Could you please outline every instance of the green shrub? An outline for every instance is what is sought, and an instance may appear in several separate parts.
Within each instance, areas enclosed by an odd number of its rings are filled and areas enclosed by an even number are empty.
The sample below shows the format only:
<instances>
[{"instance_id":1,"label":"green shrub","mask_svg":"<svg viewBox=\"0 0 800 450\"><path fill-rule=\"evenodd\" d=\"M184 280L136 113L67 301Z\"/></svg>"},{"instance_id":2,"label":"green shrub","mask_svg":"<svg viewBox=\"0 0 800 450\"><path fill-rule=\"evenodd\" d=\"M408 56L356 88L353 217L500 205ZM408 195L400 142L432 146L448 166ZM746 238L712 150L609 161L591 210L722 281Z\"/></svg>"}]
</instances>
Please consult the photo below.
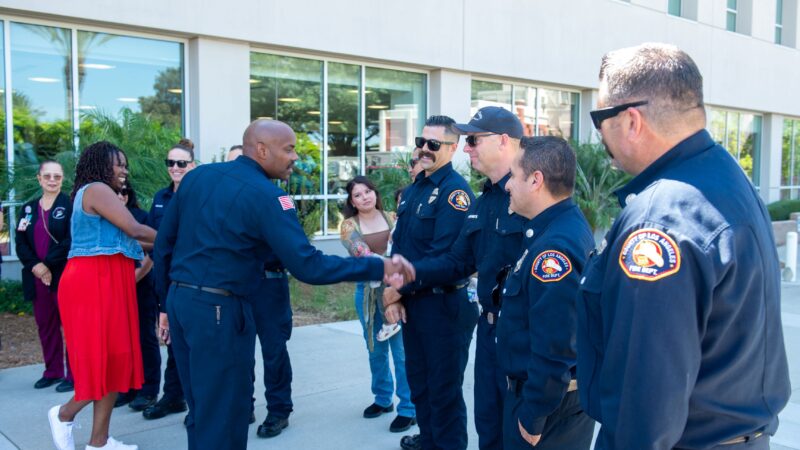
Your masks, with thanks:
<instances>
[{"instance_id":1,"label":"green shrub","mask_svg":"<svg viewBox=\"0 0 800 450\"><path fill-rule=\"evenodd\" d=\"M630 176L612 166L611 161L602 144L588 143L577 145L573 143L576 153L578 163L574 198L593 230L609 228L613 220L620 213L620 207L614 192L623 186L630 180Z\"/></svg>"},{"instance_id":2,"label":"green shrub","mask_svg":"<svg viewBox=\"0 0 800 450\"><path fill-rule=\"evenodd\" d=\"M5 312L16 314L33 314L32 303L24 299L23 295L22 284L20 281L6 280L2 280L0 283L0 313Z\"/></svg>"},{"instance_id":3,"label":"green shrub","mask_svg":"<svg viewBox=\"0 0 800 450\"><path fill-rule=\"evenodd\" d=\"M767 208L772 221L776 221L789 220L790 217L790 213L796 212L800 212L800 200L780 200L767 205Z\"/></svg>"}]
</instances>

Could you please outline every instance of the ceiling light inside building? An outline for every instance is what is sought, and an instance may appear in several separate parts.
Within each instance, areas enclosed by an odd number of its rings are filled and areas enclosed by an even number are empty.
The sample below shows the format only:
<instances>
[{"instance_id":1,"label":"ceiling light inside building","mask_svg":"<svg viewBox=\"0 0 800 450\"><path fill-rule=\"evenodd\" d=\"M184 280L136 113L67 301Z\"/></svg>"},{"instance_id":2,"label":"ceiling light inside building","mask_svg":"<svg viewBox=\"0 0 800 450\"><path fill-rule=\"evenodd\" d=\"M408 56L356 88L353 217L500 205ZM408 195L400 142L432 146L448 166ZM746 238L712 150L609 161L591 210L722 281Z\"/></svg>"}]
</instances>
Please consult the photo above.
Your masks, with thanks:
<instances>
[{"instance_id":1,"label":"ceiling light inside building","mask_svg":"<svg viewBox=\"0 0 800 450\"><path fill-rule=\"evenodd\" d=\"M295 102L299 102L302 100L299 98L288 97L284 97L282 98L278 98L278 101L283 102L293 103Z\"/></svg>"},{"instance_id":2,"label":"ceiling light inside building","mask_svg":"<svg viewBox=\"0 0 800 450\"><path fill-rule=\"evenodd\" d=\"M78 66L89 69L106 70L114 69L116 67L114 66L105 64L93 63L85 63Z\"/></svg>"},{"instance_id":3,"label":"ceiling light inside building","mask_svg":"<svg viewBox=\"0 0 800 450\"><path fill-rule=\"evenodd\" d=\"M379 110L383 109L387 109L390 107L386 105L374 104L376 105L368 105L367 108L370 109L375 109Z\"/></svg>"},{"instance_id":4,"label":"ceiling light inside building","mask_svg":"<svg viewBox=\"0 0 800 450\"><path fill-rule=\"evenodd\" d=\"M274 118L271 116L261 116L257 118L260 119L267 120L271 120Z\"/></svg>"},{"instance_id":5,"label":"ceiling light inside building","mask_svg":"<svg viewBox=\"0 0 800 450\"><path fill-rule=\"evenodd\" d=\"M256 84L261 82L260 80L254 79L249 79L249 83L252 84Z\"/></svg>"},{"instance_id":6,"label":"ceiling light inside building","mask_svg":"<svg viewBox=\"0 0 800 450\"><path fill-rule=\"evenodd\" d=\"M95 110L96 108L96 106L88 105L82 105L78 108L81 110Z\"/></svg>"},{"instance_id":7,"label":"ceiling light inside building","mask_svg":"<svg viewBox=\"0 0 800 450\"><path fill-rule=\"evenodd\" d=\"M331 125L341 125L342 123L342 121L329 121L328 123Z\"/></svg>"},{"instance_id":8,"label":"ceiling light inside building","mask_svg":"<svg viewBox=\"0 0 800 450\"><path fill-rule=\"evenodd\" d=\"M42 77L29 77L28 79L31 81L43 83L56 83L60 81L60 80L56 78Z\"/></svg>"},{"instance_id":9,"label":"ceiling light inside building","mask_svg":"<svg viewBox=\"0 0 800 450\"><path fill-rule=\"evenodd\" d=\"M170 88L172 89L167 89L168 92L176 94L180 94L182 93L182 89L178 88Z\"/></svg>"},{"instance_id":10,"label":"ceiling light inside building","mask_svg":"<svg viewBox=\"0 0 800 450\"><path fill-rule=\"evenodd\" d=\"M117 100L117 101L129 103L133 103L138 102L138 99L137 98L127 97L120 97L115 99Z\"/></svg>"},{"instance_id":11,"label":"ceiling light inside building","mask_svg":"<svg viewBox=\"0 0 800 450\"><path fill-rule=\"evenodd\" d=\"M320 115L321 113L320 111L312 110L311 111L307 111L307 114L312 115Z\"/></svg>"}]
</instances>

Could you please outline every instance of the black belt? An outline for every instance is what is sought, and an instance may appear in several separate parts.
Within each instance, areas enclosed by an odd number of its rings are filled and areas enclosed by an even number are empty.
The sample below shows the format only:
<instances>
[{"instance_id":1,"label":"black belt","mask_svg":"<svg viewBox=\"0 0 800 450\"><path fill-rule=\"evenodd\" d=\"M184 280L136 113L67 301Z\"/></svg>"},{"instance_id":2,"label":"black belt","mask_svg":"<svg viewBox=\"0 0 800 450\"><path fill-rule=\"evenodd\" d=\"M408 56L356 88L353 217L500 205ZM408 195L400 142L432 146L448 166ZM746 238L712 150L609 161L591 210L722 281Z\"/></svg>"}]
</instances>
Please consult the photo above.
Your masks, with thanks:
<instances>
[{"instance_id":1,"label":"black belt","mask_svg":"<svg viewBox=\"0 0 800 450\"><path fill-rule=\"evenodd\" d=\"M174 282L172 283L178 287L194 289L210 293L227 297L234 295L229 291L224 289L209 287L199 286L181 282Z\"/></svg>"},{"instance_id":2,"label":"black belt","mask_svg":"<svg viewBox=\"0 0 800 450\"><path fill-rule=\"evenodd\" d=\"M464 288L468 285L468 282L464 282L464 283L453 285L440 286L413 291L408 294L408 296L422 296L432 294L445 294L452 293Z\"/></svg>"},{"instance_id":3,"label":"black belt","mask_svg":"<svg viewBox=\"0 0 800 450\"><path fill-rule=\"evenodd\" d=\"M508 390L514 392L517 396L521 393L526 380L510 377L506 377L507 379ZM567 392L572 392L577 390L577 380L571 379L568 386Z\"/></svg>"}]
</instances>

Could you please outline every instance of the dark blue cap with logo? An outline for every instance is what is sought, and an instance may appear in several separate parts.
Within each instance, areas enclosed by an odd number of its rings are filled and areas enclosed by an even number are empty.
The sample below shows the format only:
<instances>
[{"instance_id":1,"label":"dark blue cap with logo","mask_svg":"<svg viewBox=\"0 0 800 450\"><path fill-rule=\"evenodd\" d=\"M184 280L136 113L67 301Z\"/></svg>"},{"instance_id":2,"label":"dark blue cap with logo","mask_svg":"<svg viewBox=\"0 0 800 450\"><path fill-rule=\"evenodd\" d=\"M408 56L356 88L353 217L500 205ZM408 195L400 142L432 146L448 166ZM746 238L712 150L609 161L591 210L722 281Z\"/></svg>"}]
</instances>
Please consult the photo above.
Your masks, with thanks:
<instances>
[{"instance_id":1,"label":"dark blue cap with logo","mask_svg":"<svg viewBox=\"0 0 800 450\"><path fill-rule=\"evenodd\" d=\"M511 112L503 108L495 106L486 106L477 111L468 124L455 124L454 126L461 134L482 133L507 134L510 138L520 139L523 135L523 128L519 119Z\"/></svg>"}]
</instances>

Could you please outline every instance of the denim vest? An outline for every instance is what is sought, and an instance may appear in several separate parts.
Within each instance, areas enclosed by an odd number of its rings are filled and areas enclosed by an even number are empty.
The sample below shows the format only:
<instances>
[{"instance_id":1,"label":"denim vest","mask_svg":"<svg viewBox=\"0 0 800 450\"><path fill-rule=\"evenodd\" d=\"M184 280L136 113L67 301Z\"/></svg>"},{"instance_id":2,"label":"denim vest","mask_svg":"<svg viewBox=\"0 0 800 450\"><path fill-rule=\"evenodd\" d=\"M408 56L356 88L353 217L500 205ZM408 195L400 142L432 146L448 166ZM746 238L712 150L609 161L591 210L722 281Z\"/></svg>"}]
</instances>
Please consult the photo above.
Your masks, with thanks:
<instances>
[{"instance_id":1,"label":"denim vest","mask_svg":"<svg viewBox=\"0 0 800 450\"><path fill-rule=\"evenodd\" d=\"M98 215L85 213L82 204L84 192L89 185L81 187L75 196L71 221L72 244L67 258L88 256L122 254L129 258L137 260L143 259L143 251L138 242L127 235L120 229L104 218Z\"/></svg>"}]
</instances>

